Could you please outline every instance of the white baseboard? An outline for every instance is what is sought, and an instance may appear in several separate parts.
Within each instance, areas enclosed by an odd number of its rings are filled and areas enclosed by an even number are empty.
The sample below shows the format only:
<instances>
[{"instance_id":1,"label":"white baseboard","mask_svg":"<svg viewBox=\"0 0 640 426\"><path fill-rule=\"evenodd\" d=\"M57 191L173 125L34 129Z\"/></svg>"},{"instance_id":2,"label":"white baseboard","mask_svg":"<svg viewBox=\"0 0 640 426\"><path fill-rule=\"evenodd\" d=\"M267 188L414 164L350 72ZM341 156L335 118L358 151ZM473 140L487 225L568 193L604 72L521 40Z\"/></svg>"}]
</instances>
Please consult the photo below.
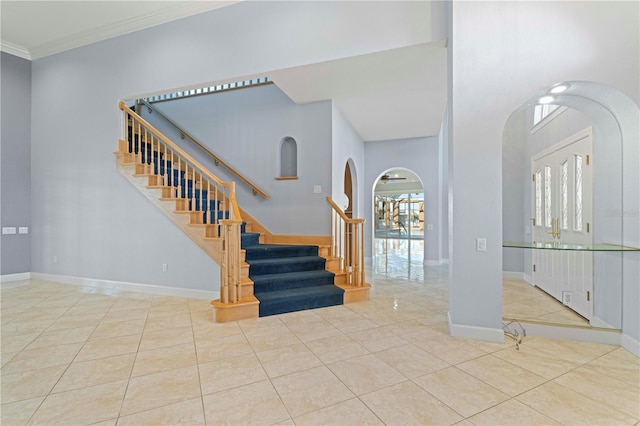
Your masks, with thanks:
<instances>
[{"instance_id":1,"label":"white baseboard","mask_svg":"<svg viewBox=\"0 0 640 426\"><path fill-rule=\"evenodd\" d=\"M24 272L26 273L22 273L10 274L0 275L0 283L6 283L18 281L29 280L31 276L31 272Z\"/></svg>"},{"instance_id":2,"label":"white baseboard","mask_svg":"<svg viewBox=\"0 0 640 426\"><path fill-rule=\"evenodd\" d=\"M210 300L219 298L219 291L209 291L157 285L137 283L114 281L61 275L38 273L31 272L31 279L43 280L75 285L98 288L103 288L154 294Z\"/></svg>"},{"instance_id":3,"label":"white baseboard","mask_svg":"<svg viewBox=\"0 0 640 426\"><path fill-rule=\"evenodd\" d=\"M524 274L523 277L524 281L532 285L534 285L533 276L526 274Z\"/></svg>"},{"instance_id":4,"label":"white baseboard","mask_svg":"<svg viewBox=\"0 0 640 426\"><path fill-rule=\"evenodd\" d=\"M557 339L578 341L587 342L620 346L621 334L619 330L608 330L588 328L565 327L558 325L548 325L529 323L521 321L520 323L525 330L527 336L537 336ZM522 344L526 345L526 336Z\"/></svg>"},{"instance_id":5,"label":"white baseboard","mask_svg":"<svg viewBox=\"0 0 640 426\"><path fill-rule=\"evenodd\" d=\"M503 271L502 274L503 279L512 280L524 280L524 273L522 272L508 271Z\"/></svg>"},{"instance_id":6,"label":"white baseboard","mask_svg":"<svg viewBox=\"0 0 640 426\"><path fill-rule=\"evenodd\" d=\"M456 324L452 323L449 311L448 314L447 312L448 318L449 328L451 336L456 337L477 340L496 342L500 343L504 342L504 331L500 328L493 328Z\"/></svg>"},{"instance_id":7,"label":"white baseboard","mask_svg":"<svg viewBox=\"0 0 640 426\"><path fill-rule=\"evenodd\" d=\"M637 357L640 357L640 341L639 341L628 335L623 333L620 338L620 345L625 349L633 354Z\"/></svg>"}]
</instances>

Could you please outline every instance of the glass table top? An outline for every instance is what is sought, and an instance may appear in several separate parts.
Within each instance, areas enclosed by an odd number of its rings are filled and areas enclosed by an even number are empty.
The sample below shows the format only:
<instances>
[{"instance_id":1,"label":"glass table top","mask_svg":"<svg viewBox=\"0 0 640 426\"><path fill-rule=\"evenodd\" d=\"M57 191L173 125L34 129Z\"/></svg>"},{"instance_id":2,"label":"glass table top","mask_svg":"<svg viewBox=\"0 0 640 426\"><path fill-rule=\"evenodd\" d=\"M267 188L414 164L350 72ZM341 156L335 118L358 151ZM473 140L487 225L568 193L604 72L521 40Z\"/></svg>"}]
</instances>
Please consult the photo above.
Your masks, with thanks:
<instances>
[{"instance_id":1,"label":"glass table top","mask_svg":"<svg viewBox=\"0 0 640 426\"><path fill-rule=\"evenodd\" d=\"M612 244L601 243L591 244L574 244L555 241L556 242L537 242L503 242L503 247L510 248L533 249L559 250L580 251L640 251L640 248L631 247Z\"/></svg>"}]
</instances>

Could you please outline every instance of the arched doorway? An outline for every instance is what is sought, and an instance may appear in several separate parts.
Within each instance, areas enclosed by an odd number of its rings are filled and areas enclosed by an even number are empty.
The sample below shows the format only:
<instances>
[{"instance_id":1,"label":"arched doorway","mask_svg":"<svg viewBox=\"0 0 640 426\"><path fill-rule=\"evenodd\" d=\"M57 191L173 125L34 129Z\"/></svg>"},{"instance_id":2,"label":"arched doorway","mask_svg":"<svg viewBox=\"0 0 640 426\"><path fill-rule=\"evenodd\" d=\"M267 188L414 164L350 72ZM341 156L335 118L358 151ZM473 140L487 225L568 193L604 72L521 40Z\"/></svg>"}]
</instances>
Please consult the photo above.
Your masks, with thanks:
<instances>
[{"instance_id":1,"label":"arched doorway","mask_svg":"<svg viewBox=\"0 0 640 426\"><path fill-rule=\"evenodd\" d=\"M503 138L503 294L513 293L513 287L524 288L529 292L514 300L503 296L503 318L538 320L529 311L525 314L515 309L518 305L540 310L545 307L533 303L538 291L551 295L556 306L564 305L565 309L558 314L545 314L544 323L561 327L570 326L572 330L590 327L624 329L625 320L624 297L629 282L637 282L637 263L627 263L621 249L638 246L638 220L628 221L623 213L627 205L637 205L637 186L627 186L632 177L638 160L638 108L633 101L615 89L599 83L582 81L569 81L551 87L526 102L512 114L506 123ZM563 148L556 148L554 135L560 130L571 130L577 124L588 127L592 147L587 155L582 155L574 148L567 157ZM562 111L562 116L550 114L546 124L536 111L547 105L558 105L553 110ZM579 164L581 169L592 168L593 184L576 186L584 175L577 172ZM536 158L559 157L558 168L551 160L539 168ZM589 280L576 291L574 284L586 276ZM541 236L546 231L554 238L549 245ZM576 238L577 233L588 234L587 244ZM572 259L579 255L589 261L578 265ZM588 202L589 215L585 218L583 204ZM548 267L548 261L557 260L555 268ZM599 246L604 243L608 251L600 251ZM639 323L635 313L630 322ZM563 271L571 266L571 276ZM572 250L558 251L557 246ZM547 284L553 278L554 288ZM574 140L571 134L565 141ZM578 204L580 209L571 209Z\"/></svg>"},{"instance_id":2,"label":"arched doorway","mask_svg":"<svg viewBox=\"0 0 640 426\"><path fill-rule=\"evenodd\" d=\"M354 194L352 174L350 163L351 159L345 163L344 180L344 193L347 197L348 203L344 211L347 217L352 218L353 216L353 206L354 202L353 197Z\"/></svg>"},{"instance_id":3,"label":"arched doorway","mask_svg":"<svg viewBox=\"0 0 640 426\"><path fill-rule=\"evenodd\" d=\"M401 168L393 168L382 173L377 179L373 189L373 243L374 265L378 271L389 273L398 270L411 271L412 266L422 269L424 254L424 233L425 229L424 214L425 206L424 187L419 177L412 170Z\"/></svg>"}]
</instances>

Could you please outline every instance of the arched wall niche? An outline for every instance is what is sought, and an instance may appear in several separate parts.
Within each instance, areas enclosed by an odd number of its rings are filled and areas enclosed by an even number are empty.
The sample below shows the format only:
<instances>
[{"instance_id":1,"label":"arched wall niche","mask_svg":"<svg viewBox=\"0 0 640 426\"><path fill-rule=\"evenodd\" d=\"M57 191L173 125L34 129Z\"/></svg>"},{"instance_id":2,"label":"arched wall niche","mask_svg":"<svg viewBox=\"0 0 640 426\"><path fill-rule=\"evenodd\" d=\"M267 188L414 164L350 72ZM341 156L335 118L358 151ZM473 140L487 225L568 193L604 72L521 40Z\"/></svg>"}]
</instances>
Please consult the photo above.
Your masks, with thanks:
<instances>
[{"instance_id":1,"label":"arched wall niche","mask_svg":"<svg viewBox=\"0 0 640 426\"><path fill-rule=\"evenodd\" d=\"M279 145L279 177L297 177L297 142L293 137L287 136L282 138Z\"/></svg>"},{"instance_id":2,"label":"arched wall niche","mask_svg":"<svg viewBox=\"0 0 640 426\"><path fill-rule=\"evenodd\" d=\"M640 131L638 107L631 99L616 89L596 82L580 81L567 81L553 86L532 96L511 114L505 125L503 136L503 241L531 241L533 235L528 231L531 217L531 154L536 148L525 145L531 130L522 118L524 113L529 113L542 96L553 96L552 104L564 106L580 113L593 128L593 242L635 247L640 247L640 221L638 217L640 174ZM639 275L638 252L594 252L594 301L592 325L632 331L635 336L640 319L637 308L637 302L640 298L637 281ZM516 264L513 257L522 256L523 277L528 275L532 269L531 250L521 250L519 254L512 251L517 249L505 248L503 252L503 265ZM522 162L520 176L513 176L519 155ZM552 87L566 86L566 90L556 94L550 93ZM515 197L514 184L517 180L522 183L521 190ZM513 226L513 214L520 215L520 226ZM522 134L514 133L514 129L519 127Z\"/></svg>"}]
</instances>

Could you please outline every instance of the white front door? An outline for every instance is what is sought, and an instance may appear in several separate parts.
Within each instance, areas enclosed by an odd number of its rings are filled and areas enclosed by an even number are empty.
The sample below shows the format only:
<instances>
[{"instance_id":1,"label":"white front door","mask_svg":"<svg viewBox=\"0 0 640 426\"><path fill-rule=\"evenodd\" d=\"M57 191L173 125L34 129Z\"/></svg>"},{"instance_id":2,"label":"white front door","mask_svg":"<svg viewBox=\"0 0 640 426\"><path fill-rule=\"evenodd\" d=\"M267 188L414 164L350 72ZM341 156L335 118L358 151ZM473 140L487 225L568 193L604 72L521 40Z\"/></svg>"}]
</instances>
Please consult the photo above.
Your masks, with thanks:
<instances>
[{"instance_id":1,"label":"white front door","mask_svg":"<svg viewBox=\"0 0 640 426\"><path fill-rule=\"evenodd\" d=\"M533 206L534 224L533 237L535 242L556 242L560 244L585 245L592 243L592 130L588 128L532 157ZM535 249L533 255L534 271L533 278L536 285L587 319L591 319L593 302L593 253L589 251Z\"/></svg>"}]
</instances>

